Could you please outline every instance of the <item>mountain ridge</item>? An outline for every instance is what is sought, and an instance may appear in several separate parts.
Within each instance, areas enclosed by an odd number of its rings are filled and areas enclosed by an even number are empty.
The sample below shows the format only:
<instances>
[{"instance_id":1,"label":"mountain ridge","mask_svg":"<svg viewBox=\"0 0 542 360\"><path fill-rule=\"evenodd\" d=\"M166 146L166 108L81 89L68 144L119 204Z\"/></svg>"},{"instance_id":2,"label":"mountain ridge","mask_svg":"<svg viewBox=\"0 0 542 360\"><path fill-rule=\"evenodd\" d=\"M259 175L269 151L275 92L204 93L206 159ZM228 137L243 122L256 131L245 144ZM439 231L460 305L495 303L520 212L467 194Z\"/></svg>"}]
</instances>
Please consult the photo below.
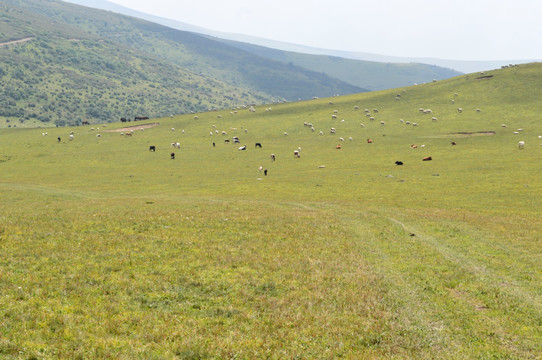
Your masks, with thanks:
<instances>
[{"instance_id":1,"label":"mountain ridge","mask_svg":"<svg viewBox=\"0 0 542 360\"><path fill-rule=\"evenodd\" d=\"M514 59L492 60L465 60L445 59L430 57L417 57L386 55L367 52L350 51L333 49L326 49L310 46L268 39L244 34L223 32L202 27L175 20L149 14L134 10L111 2L106 0L64 0L64 1L81 5L103 9L141 18L181 30L195 32L225 40L229 40L247 43L272 48L279 50L308 54L334 56L354 60L389 63L415 63L431 65L447 68L463 73L468 73L496 69L509 64L519 64L535 62L540 62L542 59Z\"/></svg>"}]
</instances>

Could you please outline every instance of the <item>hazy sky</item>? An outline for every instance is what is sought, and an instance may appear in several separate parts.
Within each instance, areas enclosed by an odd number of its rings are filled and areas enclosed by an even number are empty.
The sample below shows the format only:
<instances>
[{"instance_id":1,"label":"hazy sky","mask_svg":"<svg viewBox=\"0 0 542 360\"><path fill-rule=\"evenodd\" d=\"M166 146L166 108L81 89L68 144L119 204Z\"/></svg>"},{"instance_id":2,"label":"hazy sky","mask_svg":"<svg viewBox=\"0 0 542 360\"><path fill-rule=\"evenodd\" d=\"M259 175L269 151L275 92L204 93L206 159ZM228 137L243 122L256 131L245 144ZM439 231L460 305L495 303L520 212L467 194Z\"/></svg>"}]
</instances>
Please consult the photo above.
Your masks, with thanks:
<instances>
[{"instance_id":1,"label":"hazy sky","mask_svg":"<svg viewBox=\"0 0 542 360\"><path fill-rule=\"evenodd\" d=\"M298 44L328 49L367 52L386 55L413 57L429 57L459 60L487 60L542 59L542 0L336 0L332 1L310 0L278 0L270 1L246 0L108 0L132 9L218 31L250 35Z\"/></svg>"}]
</instances>

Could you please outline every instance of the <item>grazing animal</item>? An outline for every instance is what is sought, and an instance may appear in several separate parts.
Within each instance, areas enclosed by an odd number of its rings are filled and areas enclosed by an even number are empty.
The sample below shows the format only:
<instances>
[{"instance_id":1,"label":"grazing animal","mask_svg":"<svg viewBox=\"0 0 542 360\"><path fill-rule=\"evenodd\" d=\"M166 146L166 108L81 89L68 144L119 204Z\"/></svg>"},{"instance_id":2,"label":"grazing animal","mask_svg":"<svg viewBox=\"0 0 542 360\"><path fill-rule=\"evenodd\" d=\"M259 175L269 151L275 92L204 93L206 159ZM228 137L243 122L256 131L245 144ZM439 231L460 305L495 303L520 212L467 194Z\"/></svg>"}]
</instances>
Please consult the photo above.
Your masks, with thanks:
<instances>
[{"instance_id":1,"label":"grazing animal","mask_svg":"<svg viewBox=\"0 0 542 360\"><path fill-rule=\"evenodd\" d=\"M258 170L261 172L263 169L263 168L261 165Z\"/></svg>"},{"instance_id":2,"label":"grazing animal","mask_svg":"<svg viewBox=\"0 0 542 360\"><path fill-rule=\"evenodd\" d=\"M395 161L395 165L403 165L403 162L401 161Z\"/></svg>"},{"instance_id":3,"label":"grazing animal","mask_svg":"<svg viewBox=\"0 0 542 360\"><path fill-rule=\"evenodd\" d=\"M295 150L294 153L294 157L296 158L300 158L300 152L297 150Z\"/></svg>"},{"instance_id":4,"label":"grazing animal","mask_svg":"<svg viewBox=\"0 0 542 360\"><path fill-rule=\"evenodd\" d=\"M268 170L266 168L264 171L264 175L267 176L267 174Z\"/></svg>"},{"instance_id":5,"label":"grazing animal","mask_svg":"<svg viewBox=\"0 0 542 360\"><path fill-rule=\"evenodd\" d=\"M74 135L72 134L69 135L69 140L73 140L74 139Z\"/></svg>"},{"instance_id":6,"label":"grazing animal","mask_svg":"<svg viewBox=\"0 0 542 360\"><path fill-rule=\"evenodd\" d=\"M525 142L523 141L519 141L518 146L519 149L524 149Z\"/></svg>"},{"instance_id":7,"label":"grazing animal","mask_svg":"<svg viewBox=\"0 0 542 360\"><path fill-rule=\"evenodd\" d=\"M152 144L149 148L149 151L151 151L155 152L156 150L155 146L153 145Z\"/></svg>"},{"instance_id":8,"label":"grazing animal","mask_svg":"<svg viewBox=\"0 0 542 360\"><path fill-rule=\"evenodd\" d=\"M101 137L101 134L96 134L97 139L98 138Z\"/></svg>"},{"instance_id":9,"label":"grazing animal","mask_svg":"<svg viewBox=\"0 0 542 360\"><path fill-rule=\"evenodd\" d=\"M458 112L461 113L462 113L463 109L462 108L458 108Z\"/></svg>"},{"instance_id":10,"label":"grazing animal","mask_svg":"<svg viewBox=\"0 0 542 360\"><path fill-rule=\"evenodd\" d=\"M418 148L418 145L417 144L413 144L409 147L414 148Z\"/></svg>"},{"instance_id":11,"label":"grazing animal","mask_svg":"<svg viewBox=\"0 0 542 360\"><path fill-rule=\"evenodd\" d=\"M432 157L431 156L427 156L427 157L422 158L422 161L431 161L432 159Z\"/></svg>"},{"instance_id":12,"label":"grazing animal","mask_svg":"<svg viewBox=\"0 0 542 360\"><path fill-rule=\"evenodd\" d=\"M255 143L255 147L258 148L256 147L262 148L262 147L261 143Z\"/></svg>"},{"instance_id":13,"label":"grazing animal","mask_svg":"<svg viewBox=\"0 0 542 360\"><path fill-rule=\"evenodd\" d=\"M454 141L451 142L452 147L453 145L457 145L458 144Z\"/></svg>"},{"instance_id":14,"label":"grazing animal","mask_svg":"<svg viewBox=\"0 0 542 360\"><path fill-rule=\"evenodd\" d=\"M367 143L373 143L373 140L369 138L367 139Z\"/></svg>"},{"instance_id":15,"label":"grazing animal","mask_svg":"<svg viewBox=\"0 0 542 360\"><path fill-rule=\"evenodd\" d=\"M171 159L175 159L175 154L173 151L170 155Z\"/></svg>"},{"instance_id":16,"label":"grazing animal","mask_svg":"<svg viewBox=\"0 0 542 360\"><path fill-rule=\"evenodd\" d=\"M336 145L336 149L341 149L342 148L341 144L337 144L339 145Z\"/></svg>"},{"instance_id":17,"label":"grazing animal","mask_svg":"<svg viewBox=\"0 0 542 360\"><path fill-rule=\"evenodd\" d=\"M274 160L275 162L276 158L275 154L271 154L270 156L273 162Z\"/></svg>"},{"instance_id":18,"label":"grazing animal","mask_svg":"<svg viewBox=\"0 0 542 360\"><path fill-rule=\"evenodd\" d=\"M243 151L241 150L246 150L246 145L239 147L238 150Z\"/></svg>"},{"instance_id":19,"label":"grazing animal","mask_svg":"<svg viewBox=\"0 0 542 360\"><path fill-rule=\"evenodd\" d=\"M60 144L61 141L61 137L58 137L57 139Z\"/></svg>"},{"instance_id":20,"label":"grazing animal","mask_svg":"<svg viewBox=\"0 0 542 360\"><path fill-rule=\"evenodd\" d=\"M180 143L178 142L173 142L175 143L171 143L171 146L176 148L179 149L180 149Z\"/></svg>"},{"instance_id":21,"label":"grazing animal","mask_svg":"<svg viewBox=\"0 0 542 360\"><path fill-rule=\"evenodd\" d=\"M216 146L215 142L212 143L213 147L217 147Z\"/></svg>"}]
</instances>

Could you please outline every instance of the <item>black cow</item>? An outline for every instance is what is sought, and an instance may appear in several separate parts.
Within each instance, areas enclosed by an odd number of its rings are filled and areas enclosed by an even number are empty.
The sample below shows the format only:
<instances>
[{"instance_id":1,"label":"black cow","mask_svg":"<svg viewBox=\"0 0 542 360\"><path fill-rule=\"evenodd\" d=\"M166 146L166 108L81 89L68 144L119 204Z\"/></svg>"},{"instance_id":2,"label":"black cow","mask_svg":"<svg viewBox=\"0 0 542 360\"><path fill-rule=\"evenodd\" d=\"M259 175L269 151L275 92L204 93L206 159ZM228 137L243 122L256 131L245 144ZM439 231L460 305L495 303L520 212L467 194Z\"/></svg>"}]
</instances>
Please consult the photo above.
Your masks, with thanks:
<instances>
[{"instance_id":1,"label":"black cow","mask_svg":"<svg viewBox=\"0 0 542 360\"><path fill-rule=\"evenodd\" d=\"M57 139L60 144L61 141L61 137L58 137Z\"/></svg>"},{"instance_id":2,"label":"black cow","mask_svg":"<svg viewBox=\"0 0 542 360\"><path fill-rule=\"evenodd\" d=\"M149 151L151 151L155 152L156 149L154 145L152 145L149 147Z\"/></svg>"},{"instance_id":3,"label":"black cow","mask_svg":"<svg viewBox=\"0 0 542 360\"><path fill-rule=\"evenodd\" d=\"M264 171L264 175L267 176L267 174L268 170L266 168Z\"/></svg>"},{"instance_id":4,"label":"black cow","mask_svg":"<svg viewBox=\"0 0 542 360\"><path fill-rule=\"evenodd\" d=\"M395 161L395 165L403 165L403 162L401 161Z\"/></svg>"},{"instance_id":5,"label":"black cow","mask_svg":"<svg viewBox=\"0 0 542 360\"><path fill-rule=\"evenodd\" d=\"M175 159L175 153L172 152L170 155L171 157L171 159Z\"/></svg>"},{"instance_id":6,"label":"black cow","mask_svg":"<svg viewBox=\"0 0 542 360\"><path fill-rule=\"evenodd\" d=\"M261 148L262 148L262 147L261 143L255 143L255 147L258 148L258 147Z\"/></svg>"}]
</instances>

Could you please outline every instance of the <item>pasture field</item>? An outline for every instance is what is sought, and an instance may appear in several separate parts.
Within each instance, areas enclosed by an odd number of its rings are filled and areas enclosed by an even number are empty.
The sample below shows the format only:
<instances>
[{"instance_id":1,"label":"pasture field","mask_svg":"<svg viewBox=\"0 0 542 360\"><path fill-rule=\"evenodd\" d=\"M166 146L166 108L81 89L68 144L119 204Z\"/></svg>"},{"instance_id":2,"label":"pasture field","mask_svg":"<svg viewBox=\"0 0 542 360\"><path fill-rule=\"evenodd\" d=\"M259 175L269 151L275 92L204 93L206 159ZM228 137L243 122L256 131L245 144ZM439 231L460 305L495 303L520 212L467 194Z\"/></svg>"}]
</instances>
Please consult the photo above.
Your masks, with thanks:
<instances>
[{"instance_id":1,"label":"pasture field","mask_svg":"<svg viewBox=\"0 0 542 360\"><path fill-rule=\"evenodd\" d=\"M137 122L131 137L113 131L126 124L112 124L99 128L0 129L0 359L338 359L542 359L542 138L542 65L530 64L400 89L256 107L256 112L227 110ZM223 142L238 135L242 144ZM139 130L143 124L158 123L155 127ZM294 158L293 151L300 147L301 158ZM525 149L518 149L518 140L525 140ZM170 144L179 141L182 149L173 149ZM433 110L431 114L420 113L420 108ZM375 121L364 116L368 108Z\"/></svg>"}]
</instances>

